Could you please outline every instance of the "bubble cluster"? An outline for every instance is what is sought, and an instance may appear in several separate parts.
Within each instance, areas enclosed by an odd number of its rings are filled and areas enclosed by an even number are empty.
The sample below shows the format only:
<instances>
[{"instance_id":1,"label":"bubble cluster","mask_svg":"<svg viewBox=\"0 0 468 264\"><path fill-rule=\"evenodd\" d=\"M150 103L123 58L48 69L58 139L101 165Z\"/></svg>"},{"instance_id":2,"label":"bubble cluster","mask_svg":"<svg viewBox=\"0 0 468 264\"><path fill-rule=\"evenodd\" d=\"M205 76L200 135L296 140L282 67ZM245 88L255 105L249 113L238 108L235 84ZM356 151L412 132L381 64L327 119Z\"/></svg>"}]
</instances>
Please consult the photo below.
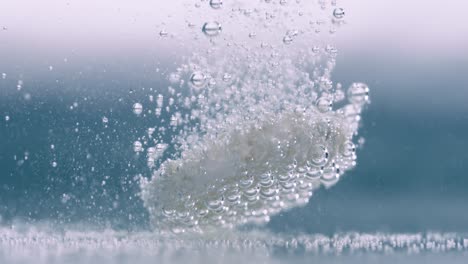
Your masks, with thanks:
<instances>
[{"instance_id":1,"label":"bubble cluster","mask_svg":"<svg viewBox=\"0 0 468 264\"><path fill-rule=\"evenodd\" d=\"M152 128L148 135L138 138L139 144L133 146L136 153L146 151L147 164L152 172L151 177L141 177L141 196L155 229L177 233L194 232L203 233L221 228L233 228L246 223L266 223L274 215L286 209L307 204L314 191L322 186L329 188L337 183L342 175L357 164L354 141L358 131L360 115L368 100L369 90L365 84L355 83L346 91L332 81L331 74L336 63L337 48L331 43L325 43L316 35L317 29L333 23L329 10L322 13L330 20L318 19L313 23L314 27L305 27L290 15L295 14L303 20L303 5L299 2L280 1L281 8L292 12L279 11L270 1L254 4L246 1L244 5L211 0L210 6L214 13L222 13L224 21L207 20L193 38L192 53L177 69L166 76L170 84L165 94L158 94L147 107L155 109L154 114L160 121L157 129ZM222 37L216 38L221 32L221 22L234 32L224 31ZM138 115L142 113L141 103L136 109L132 109ZM208 42L199 35L209 36Z\"/></svg>"}]
</instances>

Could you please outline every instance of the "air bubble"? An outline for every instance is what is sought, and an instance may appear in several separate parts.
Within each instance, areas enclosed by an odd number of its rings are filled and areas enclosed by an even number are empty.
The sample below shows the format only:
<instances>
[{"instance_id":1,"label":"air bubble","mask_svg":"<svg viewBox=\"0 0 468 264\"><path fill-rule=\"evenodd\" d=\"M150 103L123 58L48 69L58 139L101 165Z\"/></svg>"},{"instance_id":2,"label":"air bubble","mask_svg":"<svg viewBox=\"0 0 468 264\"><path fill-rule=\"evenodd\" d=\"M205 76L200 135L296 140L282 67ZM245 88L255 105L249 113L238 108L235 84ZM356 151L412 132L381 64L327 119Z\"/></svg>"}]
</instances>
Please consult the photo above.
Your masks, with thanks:
<instances>
[{"instance_id":1,"label":"air bubble","mask_svg":"<svg viewBox=\"0 0 468 264\"><path fill-rule=\"evenodd\" d=\"M174 84L178 83L179 82L181 77L179 73L171 73L169 76L169 81Z\"/></svg>"},{"instance_id":2,"label":"air bubble","mask_svg":"<svg viewBox=\"0 0 468 264\"><path fill-rule=\"evenodd\" d=\"M356 148L353 142L349 140L344 143L342 153L343 156L348 157L353 156L355 154Z\"/></svg>"},{"instance_id":3,"label":"air bubble","mask_svg":"<svg viewBox=\"0 0 468 264\"><path fill-rule=\"evenodd\" d=\"M333 103L329 96L322 96L322 97L318 99L316 104L317 108L320 112L324 113L328 112L332 110Z\"/></svg>"},{"instance_id":4,"label":"air bubble","mask_svg":"<svg viewBox=\"0 0 468 264\"><path fill-rule=\"evenodd\" d=\"M356 104L364 104L368 102L369 100L369 89L367 85L363 83L353 83L348 89L348 99L351 103Z\"/></svg>"},{"instance_id":5,"label":"air bubble","mask_svg":"<svg viewBox=\"0 0 468 264\"><path fill-rule=\"evenodd\" d=\"M293 42L293 38L290 36L287 35L283 37L283 43L288 45Z\"/></svg>"},{"instance_id":6,"label":"air bubble","mask_svg":"<svg viewBox=\"0 0 468 264\"><path fill-rule=\"evenodd\" d=\"M288 44L292 43L294 39L299 33L299 31L297 30L288 30L283 38L283 43L288 45Z\"/></svg>"},{"instance_id":7,"label":"air bubble","mask_svg":"<svg viewBox=\"0 0 468 264\"><path fill-rule=\"evenodd\" d=\"M223 77L223 81L225 82L229 82L231 80L232 76L228 73L224 73Z\"/></svg>"},{"instance_id":8,"label":"air bubble","mask_svg":"<svg viewBox=\"0 0 468 264\"><path fill-rule=\"evenodd\" d=\"M323 172L321 168L315 167L310 167L307 171L305 175L306 178L313 180L317 180L321 178Z\"/></svg>"},{"instance_id":9,"label":"air bubble","mask_svg":"<svg viewBox=\"0 0 468 264\"><path fill-rule=\"evenodd\" d=\"M160 31L159 34L160 37L167 37L169 33L165 30L164 29Z\"/></svg>"},{"instance_id":10,"label":"air bubble","mask_svg":"<svg viewBox=\"0 0 468 264\"><path fill-rule=\"evenodd\" d=\"M336 56L338 52L337 48L332 45L327 45L325 49L325 50L328 54L332 56Z\"/></svg>"},{"instance_id":11,"label":"air bubble","mask_svg":"<svg viewBox=\"0 0 468 264\"><path fill-rule=\"evenodd\" d=\"M320 79L319 86L320 84L320 89L327 91L331 89L333 86L333 82L327 78L323 77Z\"/></svg>"},{"instance_id":12,"label":"air bubble","mask_svg":"<svg viewBox=\"0 0 468 264\"><path fill-rule=\"evenodd\" d=\"M206 204L207 208L212 211L220 213L223 209L223 202L220 200L211 200L213 201L208 201Z\"/></svg>"},{"instance_id":13,"label":"air bubble","mask_svg":"<svg viewBox=\"0 0 468 264\"><path fill-rule=\"evenodd\" d=\"M322 145L319 145L311 147L310 152L310 156L313 158L308 161L309 165L310 166L317 167L321 167L325 165L328 161L329 155L328 149L324 146Z\"/></svg>"},{"instance_id":14,"label":"air bubble","mask_svg":"<svg viewBox=\"0 0 468 264\"><path fill-rule=\"evenodd\" d=\"M134 152L137 152L138 153L143 151L142 143L139 141L135 141L133 144L133 148Z\"/></svg>"},{"instance_id":15,"label":"air bubble","mask_svg":"<svg viewBox=\"0 0 468 264\"><path fill-rule=\"evenodd\" d=\"M210 6L214 9L220 9L222 7L223 3L223 1L221 0L210 0Z\"/></svg>"},{"instance_id":16,"label":"air bubble","mask_svg":"<svg viewBox=\"0 0 468 264\"><path fill-rule=\"evenodd\" d=\"M335 10L334 8L333 15L336 19L343 19L345 15L345 12L343 8L336 8Z\"/></svg>"},{"instance_id":17,"label":"air bubble","mask_svg":"<svg viewBox=\"0 0 468 264\"><path fill-rule=\"evenodd\" d=\"M138 115L142 114L143 110L143 108L142 104L138 103L135 103L133 106L133 113L137 115Z\"/></svg>"},{"instance_id":18,"label":"air bubble","mask_svg":"<svg viewBox=\"0 0 468 264\"><path fill-rule=\"evenodd\" d=\"M222 29L221 25L217 22L215 21L211 21L213 22L208 22L203 25L202 30L202 31L206 36L211 37L217 36L221 31Z\"/></svg>"},{"instance_id":19,"label":"air bubble","mask_svg":"<svg viewBox=\"0 0 468 264\"><path fill-rule=\"evenodd\" d=\"M192 85L198 88L203 87L205 83L206 77L202 72L194 72L190 77L190 81Z\"/></svg>"}]
</instances>

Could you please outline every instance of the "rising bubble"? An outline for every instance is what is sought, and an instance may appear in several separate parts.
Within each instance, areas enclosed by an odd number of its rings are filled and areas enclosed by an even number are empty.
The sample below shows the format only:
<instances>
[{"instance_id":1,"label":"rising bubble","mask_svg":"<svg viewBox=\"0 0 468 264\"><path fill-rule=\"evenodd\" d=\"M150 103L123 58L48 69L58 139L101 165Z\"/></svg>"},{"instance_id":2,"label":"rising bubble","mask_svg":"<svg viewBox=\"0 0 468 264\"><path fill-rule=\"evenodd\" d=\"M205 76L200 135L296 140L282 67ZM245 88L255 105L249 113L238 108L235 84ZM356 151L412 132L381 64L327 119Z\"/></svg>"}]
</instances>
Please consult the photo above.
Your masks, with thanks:
<instances>
[{"instance_id":1,"label":"rising bubble","mask_svg":"<svg viewBox=\"0 0 468 264\"><path fill-rule=\"evenodd\" d=\"M139 115L143 112L143 108L142 104L138 103L135 103L133 106L133 113L137 115Z\"/></svg>"},{"instance_id":2,"label":"rising bubble","mask_svg":"<svg viewBox=\"0 0 468 264\"><path fill-rule=\"evenodd\" d=\"M369 98L369 89L367 85L363 83L354 83L349 87L348 92L348 100L353 103L356 104L363 104L368 102Z\"/></svg>"},{"instance_id":3,"label":"rising bubble","mask_svg":"<svg viewBox=\"0 0 468 264\"><path fill-rule=\"evenodd\" d=\"M211 37L217 36L221 31L222 29L221 25L218 22L214 21L210 21L212 22L207 22L203 25L202 30L202 31L206 36Z\"/></svg>"},{"instance_id":4,"label":"rising bubble","mask_svg":"<svg viewBox=\"0 0 468 264\"><path fill-rule=\"evenodd\" d=\"M206 78L206 76L201 72L194 72L190 77L190 81L192 85L196 87L200 87L204 86Z\"/></svg>"},{"instance_id":5,"label":"rising bubble","mask_svg":"<svg viewBox=\"0 0 468 264\"><path fill-rule=\"evenodd\" d=\"M336 8L335 10L334 8L333 15L336 19L343 19L345 15L345 12L343 8Z\"/></svg>"},{"instance_id":6,"label":"rising bubble","mask_svg":"<svg viewBox=\"0 0 468 264\"><path fill-rule=\"evenodd\" d=\"M222 7L223 3L223 1L221 0L210 0L210 6L214 9L220 9Z\"/></svg>"}]
</instances>

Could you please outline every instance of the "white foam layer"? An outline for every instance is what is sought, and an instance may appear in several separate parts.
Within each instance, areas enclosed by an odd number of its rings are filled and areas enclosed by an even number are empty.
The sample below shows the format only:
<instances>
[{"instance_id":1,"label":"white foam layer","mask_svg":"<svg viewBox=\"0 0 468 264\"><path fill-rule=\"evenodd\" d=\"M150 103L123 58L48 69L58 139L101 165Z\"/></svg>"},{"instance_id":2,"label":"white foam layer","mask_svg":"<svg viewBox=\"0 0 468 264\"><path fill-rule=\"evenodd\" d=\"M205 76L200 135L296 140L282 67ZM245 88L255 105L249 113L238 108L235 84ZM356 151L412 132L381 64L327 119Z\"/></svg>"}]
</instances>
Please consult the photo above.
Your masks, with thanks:
<instances>
[{"instance_id":1,"label":"white foam layer","mask_svg":"<svg viewBox=\"0 0 468 264\"><path fill-rule=\"evenodd\" d=\"M33 227L24 230L0 228L0 263L5 264L34 263L40 264L69 263L97 263L101 264L112 263L236 263L282 263L286 257L289 263L308 263L315 261L322 263L440 263L465 263L468 250L468 239L467 235L438 233L420 234L396 234L382 233L372 234L350 233L338 234L333 236L313 235L284 236L265 233L224 233L211 238L194 236L163 236L148 232L132 233L114 231L110 230L99 232L69 230L62 232L41 230Z\"/></svg>"}]
</instances>

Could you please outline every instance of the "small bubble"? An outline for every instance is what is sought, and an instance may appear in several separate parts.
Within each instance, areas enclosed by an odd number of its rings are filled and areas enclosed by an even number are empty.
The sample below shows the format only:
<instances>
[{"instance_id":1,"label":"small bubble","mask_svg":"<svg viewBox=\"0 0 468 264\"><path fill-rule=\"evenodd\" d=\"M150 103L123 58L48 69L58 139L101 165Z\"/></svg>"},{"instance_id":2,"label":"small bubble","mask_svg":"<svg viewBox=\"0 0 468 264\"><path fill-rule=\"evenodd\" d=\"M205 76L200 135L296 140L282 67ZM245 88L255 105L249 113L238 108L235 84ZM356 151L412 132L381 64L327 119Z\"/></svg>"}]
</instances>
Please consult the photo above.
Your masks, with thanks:
<instances>
[{"instance_id":1,"label":"small bubble","mask_svg":"<svg viewBox=\"0 0 468 264\"><path fill-rule=\"evenodd\" d=\"M22 89L23 85L23 81L21 80L19 80L17 84L17 90L20 91Z\"/></svg>"},{"instance_id":2,"label":"small bubble","mask_svg":"<svg viewBox=\"0 0 468 264\"><path fill-rule=\"evenodd\" d=\"M344 100L346 96L345 95L344 91L338 88L337 89L334 94L334 101L336 102L340 102Z\"/></svg>"},{"instance_id":3,"label":"small bubble","mask_svg":"<svg viewBox=\"0 0 468 264\"><path fill-rule=\"evenodd\" d=\"M174 84L179 82L180 80L180 74L178 73L171 73L169 76L169 81Z\"/></svg>"},{"instance_id":4,"label":"small bubble","mask_svg":"<svg viewBox=\"0 0 468 264\"><path fill-rule=\"evenodd\" d=\"M288 30L283 38L283 43L288 44L286 45L290 44L299 33L298 30Z\"/></svg>"},{"instance_id":5,"label":"small bubble","mask_svg":"<svg viewBox=\"0 0 468 264\"><path fill-rule=\"evenodd\" d=\"M317 107L317 108L320 112L325 113L331 111L332 109L333 103L332 105L332 100L330 100L329 96L322 96L322 97L318 99L316 103Z\"/></svg>"},{"instance_id":6,"label":"small bubble","mask_svg":"<svg viewBox=\"0 0 468 264\"><path fill-rule=\"evenodd\" d=\"M328 166L324 168L323 173L321 178L322 182L326 183L327 182L332 182L338 180L340 175L340 167L334 162L332 162L331 166Z\"/></svg>"},{"instance_id":7,"label":"small bubble","mask_svg":"<svg viewBox=\"0 0 468 264\"><path fill-rule=\"evenodd\" d=\"M6 79L7 74L6 73L2 73L2 79Z\"/></svg>"},{"instance_id":8,"label":"small bubble","mask_svg":"<svg viewBox=\"0 0 468 264\"><path fill-rule=\"evenodd\" d=\"M9 121L10 119L10 118L7 114L5 117L5 121Z\"/></svg>"},{"instance_id":9,"label":"small bubble","mask_svg":"<svg viewBox=\"0 0 468 264\"><path fill-rule=\"evenodd\" d=\"M51 166L55 168L56 166L57 168L57 164L58 165L56 161L53 161L51 164Z\"/></svg>"},{"instance_id":10,"label":"small bubble","mask_svg":"<svg viewBox=\"0 0 468 264\"><path fill-rule=\"evenodd\" d=\"M345 12L343 8L336 8L335 10L334 8L333 15L336 19L343 19L345 15Z\"/></svg>"},{"instance_id":11,"label":"small bubble","mask_svg":"<svg viewBox=\"0 0 468 264\"><path fill-rule=\"evenodd\" d=\"M65 204L66 203L70 200L71 196L70 198L70 195L63 193L65 194L62 194L61 202Z\"/></svg>"},{"instance_id":12,"label":"small bubble","mask_svg":"<svg viewBox=\"0 0 468 264\"><path fill-rule=\"evenodd\" d=\"M214 9L220 9L222 7L223 3L223 1L221 0L210 0L210 6Z\"/></svg>"},{"instance_id":13,"label":"small bubble","mask_svg":"<svg viewBox=\"0 0 468 264\"><path fill-rule=\"evenodd\" d=\"M142 144L140 141L136 141L133 143L133 147L134 151L138 153L138 152L142 152L143 151Z\"/></svg>"},{"instance_id":14,"label":"small bubble","mask_svg":"<svg viewBox=\"0 0 468 264\"><path fill-rule=\"evenodd\" d=\"M160 37L164 37L168 36L168 32L167 31L163 29L163 31L162 29L159 33Z\"/></svg>"},{"instance_id":15,"label":"small bubble","mask_svg":"<svg viewBox=\"0 0 468 264\"><path fill-rule=\"evenodd\" d=\"M355 153L356 149L356 148L353 142L349 140L344 143L342 152L343 156L348 157L352 156Z\"/></svg>"},{"instance_id":16,"label":"small bubble","mask_svg":"<svg viewBox=\"0 0 468 264\"><path fill-rule=\"evenodd\" d=\"M156 152L156 148L154 147L149 147L147 150L147 155L149 156L153 156Z\"/></svg>"},{"instance_id":17,"label":"small bubble","mask_svg":"<svg viewBox=\"0 0 468 264\"><path fill-rule=\"evenodd\" d=\"M103 118L102 116L102 122L104 123L108 123L108 118L104 116Z\"/></svg>"},{"instance_id":18,"label":"small bubble","mask_svg":"<svg viewBox=\"0 0 468 264\"><path fill-rule=\"evenodd\" d=\"M55 149L55 145L53 144L51 144L50 147L53 151Z\"/></svg>"},{"instance_id":19,"label":"small bubble","mask_svg":"<svg viewBox=\"0 0 468 264\"><path fill-rule=\"evenodd\" d=\"M321 145L319 145L312 147L310 150L312 158L309 162L308 160L308 165L314 167L319 167L323 166L328 162L329 154L328 150L325 146Z\"/></svg>"},{"instance_id":20,"label":"small bubble","mask_svg":"<svg viewBox=\"0 0 468 264\"><path fill-rule=\"evenodd\" d=\"M329 90L333 87L333 82L327 78L326 77L322 77L319 82L320 88L320 89L328 91Z\"/></svg>"},{"instance_id":21,"label":"small bubble","mask_svg":"<svg viewBox=\"0 0 468 264\"><path fill-rule=\"evenodd\" d=\"M133 106L133 113L137 115L140 115L142 113L143 109L143 108L142 104L138 103L135 103Z\"/></svg>"},{"instance_id":22,"label":"small bubble","mask_svg":"<svg viewBox=\"0 0 468 264\"><path fill-rule=\"evenodd\" d=\"M325 51L329 54L333 56L337 54L338 52L337 48L332 45L327 45L325 49Z\"/></svg>"},{"instance_id":23,"label":"small bubble","mask_svg":"<svg viewBox=\"0 0 468 264\"><path fill-rule=\"evenodd\" d=\"M349 88L347 92L348 98L349 101L354 104L360 104L360 105L368 102L369 100L369 89L367 85L363 83L353 83Z\"/></svg>"},{"instance_id":24,"label":"small bubble","mask_svg":"<svg viewBox=\"0 0 468 264\"><path fill-rule=\"evenodd\" d=\"M290 36L286 35L285 37L284 35L283 42L284 44L289 45L291 42L292 44L293 38Z\"/></svg>"},{"instance_id":25,"label":"small bubble","mask_svg":"<svg viewBox=\"0 0 468 264\"><path fill-rule=\"evenodd\" d=\"M217 36L221 31L222 29L221 25L217 22L215 21L211 21L213 22L207 22L203 25L202 30L202 31L206 36L211 37Z\"/></svg>"},{"instance_id":26,"label":"small bubble","mask_svg":"<svg viewBox=\"0 0 468 264\"><path fill-rule=\"evenodd\" d=\"M206 76L201 72L195 72L191 75L190 80L191 84L196 87L200 87L204 86L206 78Z\"/></svg>"},{"instance_id":27,"label":"small bubble","mask_svg":"<svg viewBox=\"0 0 468 264\"><path fill-rule=\"evenodd\" d=\"M365 139L362 137L361 136L358 140L358 145L361 149L365 143Z\"/></svg>"},{"instance_id":28,"label":"small bubble","mask_svg":"<svg viewBox=\"0 0 468 264\"><path fill-rule=\"evenodd\" d=\"M49 66L49 71L51 71L55 68L53 66Z\"/></svg>"},{"instance_id":29,"label":"small bubble","mask_svg":"<svg viewBox=\"0 0 468 264\"><path fill-rule=\"evenodd\" d=\"M224 73L223 78L222 76L223 80L223 81L227 82L231 80L232 76L228 73Z\"/></svg>"},{"instance_id":30,"label":"small bubble","mask_svg":"<svg viewBox=\"0 0 468 264\"><path fill-rule=\"evenodd\" d=\"M162 108L163 107L163 103L164 97L162 94L159 94L157 97L156 101L158 108Z\"/></svg>"}]
</instances>

